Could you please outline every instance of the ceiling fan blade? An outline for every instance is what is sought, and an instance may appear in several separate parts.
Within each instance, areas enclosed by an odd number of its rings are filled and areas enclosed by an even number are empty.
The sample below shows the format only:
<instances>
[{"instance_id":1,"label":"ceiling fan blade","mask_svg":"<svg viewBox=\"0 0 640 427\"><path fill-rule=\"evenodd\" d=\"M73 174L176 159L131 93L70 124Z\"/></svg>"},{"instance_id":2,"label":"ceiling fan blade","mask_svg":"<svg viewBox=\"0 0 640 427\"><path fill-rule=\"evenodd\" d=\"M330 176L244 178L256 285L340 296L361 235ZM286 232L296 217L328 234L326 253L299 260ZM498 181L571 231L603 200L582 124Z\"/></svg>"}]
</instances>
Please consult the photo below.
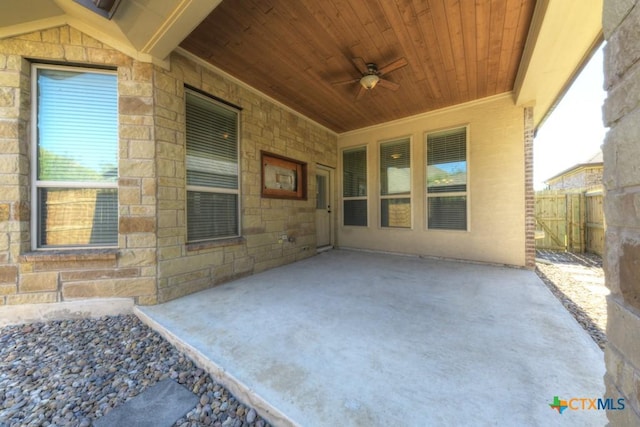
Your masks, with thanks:
<instances>
[{"instance_id":1,"label":"ceiling fan blade","mask_svg":"<svg viewBox=\"0 0 640 427\"><path fill-rule=\"evenodd\" d=\"M352 84L357 82L361 79L359 78L353 78L348 80L335 82L330 83L335 86L340 85Z\"/></svg>"},{"instance_id":2,"label":"ceiling fan blade","mask_svg":"<svg viewBox=\"0 0 640 427\"><path fill-rule=\"evenodd\" d=\"M358 100L362 98L365 94L367 91L367 89L362 86L359 86L359 90L356 96L356 100Z\"/></svg>"},{"instance_id":3,"label":"ceiling fan blade","mask_svg":"<svg viewBox=\"0 0 640 427\"><path fill-rule=\"evenodd\" d=\"M400 86L398 83L392 82L388 80L382 79L380 79L377 84L379 86L392 90L397 90Z\"/></svg>"},{"instance_id":4,"label":"ceiling fan blade","mask_svg":"<svg viewBox=\"0 0 640 427\"><path fill-rule=\"evenodd\" d=\"M379 75L381 75L394 71L403 67L407 65L408 63L406 59L404 58L399 58L391 63L379 69Z\"/></svg>"},{"instance_id":5,"label":"ceiling fan blade","mask_svg":"<svg viewBox=\"0 0 640 427\"><path fill-rule=\"evenodd\" d=\"M365 74L368 72L368 68L367 64L362 58L358 57L352 59L353 62L356 67L360 73Z\"/></svg>"}]
</instances>

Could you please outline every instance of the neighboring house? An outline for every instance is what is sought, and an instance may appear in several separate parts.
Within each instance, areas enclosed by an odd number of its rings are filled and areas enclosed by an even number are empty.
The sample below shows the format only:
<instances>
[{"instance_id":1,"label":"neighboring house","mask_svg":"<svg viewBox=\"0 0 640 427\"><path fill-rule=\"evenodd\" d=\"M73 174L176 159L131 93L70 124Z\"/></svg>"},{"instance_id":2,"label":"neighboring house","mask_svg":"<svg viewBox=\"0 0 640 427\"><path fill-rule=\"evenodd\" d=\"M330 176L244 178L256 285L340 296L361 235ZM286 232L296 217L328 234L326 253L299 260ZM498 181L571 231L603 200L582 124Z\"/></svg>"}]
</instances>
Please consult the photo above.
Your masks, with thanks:
<instances>
[{"instance_id":1,"label":"neighboring house","mask_svg":"<svg viewBox=\"0 0 640 427\"><path fill-rule=\"evenodd\" d=\"M263 9L248 2L223 2L210 0L124 1L110 20L70 0L17 0L0 3L0 306L112 297L133 298L136 304L157 304L236 278L313 256L319 248L333 246L534 267L533 134L567 84L601 40L601 1L549 1L462 2L417 9L413 2L345 2L338 11L332 2L276 0ZM352 56L383 63L404 57L409 65L380 77L388 80L371 91L361 89ZM355 75L352 85L331 84Z\"/></svg>"},{"instance_id":2,"label":"neighboring house","mask_svg":"<svg viewBox=\"0 0 640 427\"><path fill-rule=\"evenodd\" d=\"M600 189L602 188L603 170L603 159L601 151L586 161L575 165L546 180L545 183L549 190L565 190L586 191Z\"/></svg>"}]
</instances>

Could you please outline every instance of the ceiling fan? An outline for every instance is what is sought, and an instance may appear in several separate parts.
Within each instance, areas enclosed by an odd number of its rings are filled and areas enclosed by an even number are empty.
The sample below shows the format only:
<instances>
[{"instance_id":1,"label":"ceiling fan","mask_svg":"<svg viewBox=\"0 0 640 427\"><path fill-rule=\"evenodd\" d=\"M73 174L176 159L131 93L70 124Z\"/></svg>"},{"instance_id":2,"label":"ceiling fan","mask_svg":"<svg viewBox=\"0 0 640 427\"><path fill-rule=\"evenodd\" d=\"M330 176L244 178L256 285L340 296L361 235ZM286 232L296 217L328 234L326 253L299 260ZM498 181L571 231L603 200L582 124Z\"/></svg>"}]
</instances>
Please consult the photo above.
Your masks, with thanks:
<instances>
[{"instance_id":1,"label":"ceiling fan","mask_svg":"<svg viewBox=\"0 0 640 427\"><path fill-rule=\"evenodd\" d=\"M388 89L395 90L399 89L399 84L392 82L380 77L405 66L409 63L405 58L400 58L380 68L374 63L367 63L361 58L357 57L352 59L353 63L361 74L360 77L344 81L334 82L333 85L341 85L359 82L360 87L355 99L359 99L368 91L379 85Z\"/></svg>"}]
</instances>

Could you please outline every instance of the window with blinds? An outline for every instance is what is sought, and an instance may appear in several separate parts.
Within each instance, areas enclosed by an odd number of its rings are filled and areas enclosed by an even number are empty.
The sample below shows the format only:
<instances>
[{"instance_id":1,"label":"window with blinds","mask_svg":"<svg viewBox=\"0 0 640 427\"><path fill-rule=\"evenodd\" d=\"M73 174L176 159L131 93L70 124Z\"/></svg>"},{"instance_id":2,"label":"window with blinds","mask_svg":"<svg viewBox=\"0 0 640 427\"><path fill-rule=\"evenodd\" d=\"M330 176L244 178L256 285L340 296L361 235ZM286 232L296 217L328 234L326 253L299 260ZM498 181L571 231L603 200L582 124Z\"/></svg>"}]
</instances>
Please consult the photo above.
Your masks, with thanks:
<instances>
[{"instance_id":1,"label":"window with blinds","mask_svg":"<svg viewBox=\"0 0 640 427\"><path fill-rule=\"evenodd\" d=\"M435 133L427 134L426 139L427 173L427 225L429 229L468 230L467 209L467 127L463 127Z\"/></svg>"},{"instance_id":2,"label":"window with blinds","mask_svg":"<svg viewBox=\"0 0 640 427\"><path fill-rule=\"evenodd\" d=\"M32 173L33 248L116 246L118 239L118 106L117 77L115 72L73 67L64 67L35 64L32 71L34 100L33 111L36 127L32 153L35 163Z\"/></svg>"},{"instance_id":3,"label":"window with blinds","mask_svg":"<svg viewBox=\"0 0 640 427\"><path fill-rule=\"evenodd\" d=\"M343 151L343 224L346 226L368 226L367 197L367 152L366 147L360 147Z\"/></svg>"},{"instance_id":4,"label":"window with blinds","mask_svg":"<svg viewBox=\"0 0 640 427\"><path fill-rule=\"evenodd\" d=\"M191 242L239 236L239 164L238 160L239 148L239 114L237 110L191 90L186 90L186 159L187 181L187 240Z\"/></svg>"},{"instance_id":5,"label":"window with blinds","mask_svg":"<svg viewBox=\"0 0 640 427\"><path fill-rule=\"evenodd\" d=\"M411 150L409 137L380 144L380 187L381 227L411 228Z\"/></svg>"}]
</instances>

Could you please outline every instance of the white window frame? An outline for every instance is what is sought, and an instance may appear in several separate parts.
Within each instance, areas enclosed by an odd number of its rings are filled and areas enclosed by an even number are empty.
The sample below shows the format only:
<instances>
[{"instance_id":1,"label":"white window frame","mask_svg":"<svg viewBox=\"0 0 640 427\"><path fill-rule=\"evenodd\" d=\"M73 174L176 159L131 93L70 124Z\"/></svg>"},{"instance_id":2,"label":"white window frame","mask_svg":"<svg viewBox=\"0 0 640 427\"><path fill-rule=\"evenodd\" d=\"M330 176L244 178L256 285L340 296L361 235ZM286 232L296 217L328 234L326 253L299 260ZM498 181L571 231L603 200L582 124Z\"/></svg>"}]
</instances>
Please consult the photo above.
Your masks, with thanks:
<instances>
[{"instance_id":1,"label":"white window frame","mask_svg":"<svg viewBox=\"0 0 640 427\"><path fill-rule=\"evenodd\" d=\"M413 213L414 205L413 195L414 187L413 179L414 167L413 142L413 136L400 136L400 137L383 140L378 142L377 151L378 164L377 164L378 186L378 228L385 230L412 230L414 217ZM380 153L382 146L389 143L403 141L407 140L409 145L408 150L410 157L409 170L409 192L402 194L394 194L382 195L382 177L380 171L382 160ZM382 226L382 200L403 199L409 198L410 210L410 223L408 227L388 226Z\"/></svg>"},{"instance_id":2,"label":"white window frame","mask_svg":"<svg viewBox=\"0 0 640 427\"><path fill-rule=\"evenodd\" d=\"M79 246L75 245L59 246L39 246L38 239L40 226L39 222L38 189L43 188L57 188L68 189L72 188L111 189L118 189L118 180L111 182L81 181L56 181L38 180L38 126L38 70L43 69L101 74L116 75L118 71L77 66L54 65L35 63L31 67L31 93L32 97L31 104L31 169L30 173L31 183L31 249L44 250L77 249L86 248L90 249L111 248L118 247L117 243L113 245L85 245ZM119 123L119 115L116 115L116 123ZM116 149L119 153L119 140ZM117 211L119 212L119 205Z\"/></svg>"},{"instance_id":3,"label":"white window frame","mask_svg":"<svg viewBox=\"0 0 640 427\"><path fill-rule=\"evenodd\" d=\"M470 214L470 130L470 126L467 124L465 125L454 126L436 130L429 131L424 133L424 158L425 164L424 175L425 201L425 227L427 231L444 232L467 233L471 231ZM428 136L432 134L456 130L464 128L466 133L465 135L466 187L465 191L456 192L430 193L428 185L428 158L429 154L428 149ZM464 196L466 203L466 229L462 230L457 229L429 228L429 199L436 197L456 197L460 197Z\"/></svg>"},{"instance_id":4,"label":"white window frame","mask_svg":"<svg viewBox=\"0 0 640 427\"><path fill-rule=\"evenodd\" d=\"M359 145L361 146L347 147L343 148L341 152L342 174L343 174L342 181L341 205L342 213L342 221L341 223L343 227L349 227L368 228L370 225L369 198L370 191L369 186L369 147L366 145ZM366 180L365 187L366 195L362 196L344 196L344 153L350 151L358 150L363 148L365 155L365 176ZM356 201L363 200L366 202L366 215L367 225L353 225L351 224L347 225L344 223L345 219L345 212L344 207L346 201Z\"/></svg>"},{"instance_id":5,"label":"white window frame","mask_svg":"<svg viewBox=\"0 0 640 427\"><path fill-rule=\"evenodd\" d=\"M241 125L241 119L240 108L228 104L220 101L213 97L202 93L198 90L187 87L185 87L185 127L186 125L186 117L187 93L200 98L224 108L237 113L237 128L236 132L237 136L237 155L236 159L238 183L236 189L191 185L186 184L186 174L185 179L186 192L202 192L216 194L233 194L237 195L237 233L233 235L206 238L194 240L187 240L187 243L195 243L210 242L231 239L240 237L242 232L241 213L241 166L240 162L241 144L241 137L240 133ZM189 213L187 199L185 197L185 208L186 228L185 232L188 239L188 231ZM185 173L187 170L187 150L186 131L185 134L185 151L184 149Z\"/></svg>"}]
</instances>

